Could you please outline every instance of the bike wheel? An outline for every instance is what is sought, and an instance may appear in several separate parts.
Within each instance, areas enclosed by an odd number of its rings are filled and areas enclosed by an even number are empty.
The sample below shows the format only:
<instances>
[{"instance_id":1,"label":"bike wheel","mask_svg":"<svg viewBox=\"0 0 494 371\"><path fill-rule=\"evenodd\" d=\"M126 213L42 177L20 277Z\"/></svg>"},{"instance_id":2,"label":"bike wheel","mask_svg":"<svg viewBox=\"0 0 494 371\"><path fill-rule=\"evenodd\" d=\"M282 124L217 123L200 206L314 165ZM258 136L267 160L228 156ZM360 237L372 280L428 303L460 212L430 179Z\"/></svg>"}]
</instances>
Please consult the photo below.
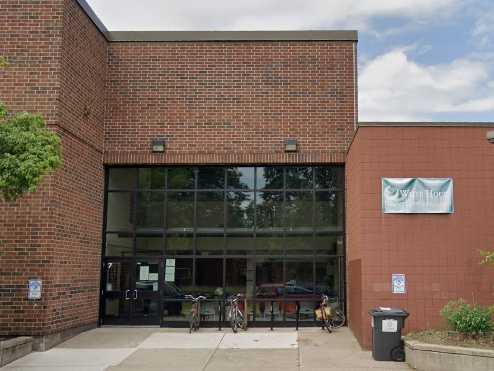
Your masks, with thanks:
<instances>
[{"instance_id":1,"label":"bike wheel","mask_svg":"<svg viewBox=\"0 0 494 371\"><path fill-rule=\"evenodd\" d=\"M323 308L322 312L322 316L321 320L322 322L322 327L323 331L325 329L330 333L332 333L331 326L332 328L331 324L330 319L327 317L325 312Z\"/></svg>"},{"instance_id":2,"label":"bike wheel","mask_svg":"<svg viewBox=\"0 0 494 371\"><path fill-rule=\"evenodd\" d=\"M343 326L344 326L346 319L344 313L340 309L336 309L333 317L332 318L332 327L335 329L339 328Z\"/></svg>"},{"instance_id":3,"label":"bike wheel","mask_svg":"<svg viewBox=\"0 0 494 371\"><path fill-rule=\"evenodd\" d=\"M233 311L232 309L230 317L230 322L232 330L235 333L237 333L237 325L238 327L237 318L237 313L234 309Z\"/></svg>"},{"instance_id":4,"label":"bike wheel","mask_svg":"<svg viewBox=\"0 0 494 371\"><path fill-rule=\"evenodd\" d=\"M237 316L238 328L242 328L245 332L247 329L246 321L245 321L243 313L239 310L238 309Z\"/></svg>"},{"instance_id":5,"label":"bike wheel","mask_svg":"<svg viewBox=\"0 0 494 371\"><path fill-rule=\"evenodd\" d=\"M193 330L195 330L195 315L191 315L191 317L189 321L189 333L192 333Z\"/></svg>"}]
</instances>

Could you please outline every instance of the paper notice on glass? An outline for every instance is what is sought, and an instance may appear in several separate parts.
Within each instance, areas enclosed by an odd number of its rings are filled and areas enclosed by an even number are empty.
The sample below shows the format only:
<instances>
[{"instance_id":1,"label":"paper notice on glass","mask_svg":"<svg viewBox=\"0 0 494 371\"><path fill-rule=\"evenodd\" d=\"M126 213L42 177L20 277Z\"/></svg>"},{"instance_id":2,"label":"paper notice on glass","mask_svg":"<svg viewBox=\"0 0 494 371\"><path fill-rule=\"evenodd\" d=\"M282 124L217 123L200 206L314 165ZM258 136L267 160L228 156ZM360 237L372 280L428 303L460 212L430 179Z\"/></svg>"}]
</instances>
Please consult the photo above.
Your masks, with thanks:
<instances>
[{"instance_id":1,"label":"paper notice on glass","mask_svg":"<svg viewBox=\"0 0 494 371\"><path fill-rule=\"evenodd\" d=\"M168 282L174 282L175 280L175 266L166 266L165 269L165 281Z\"/></svg>"},{"instance_id":2,"label":"paper notice on glass","mask_svg":"<svg viewBox=\"0 0 494 371\"><path fill-rule=\"evenodd\" d=\"M153 282L153 291L156 292L158 291L158 282Z\"/></svg>"},{"instance_id":3,"label":"paper notice on glass","mask_svg":"<svg viewBox=\"0 0 494 371\"><path fill-rule=\"evenodd\" d=\"M142 281L149 280L149 266L141 266L139 272L139 280Z\"/></svg>"},{"instance_id":4,"label":"paper notice on glass","mask_svg":"<svg viewBox=\"0 0 494 371\"><path fill-rule=\"evenodd\" d=\"M148 279L151 281L158 281L159 277L159 274L157 273L149 273Z\"/></svg>"},{"instance_id":5,"label":"paper notice on glass","mask_svg":"<svg viewBox=\"0 0 494 371\"><path fill-rule=\"evenodd\" d=\"M175 267L175 259L166 259L166 267Z\"/></svg>"}]
</instances>

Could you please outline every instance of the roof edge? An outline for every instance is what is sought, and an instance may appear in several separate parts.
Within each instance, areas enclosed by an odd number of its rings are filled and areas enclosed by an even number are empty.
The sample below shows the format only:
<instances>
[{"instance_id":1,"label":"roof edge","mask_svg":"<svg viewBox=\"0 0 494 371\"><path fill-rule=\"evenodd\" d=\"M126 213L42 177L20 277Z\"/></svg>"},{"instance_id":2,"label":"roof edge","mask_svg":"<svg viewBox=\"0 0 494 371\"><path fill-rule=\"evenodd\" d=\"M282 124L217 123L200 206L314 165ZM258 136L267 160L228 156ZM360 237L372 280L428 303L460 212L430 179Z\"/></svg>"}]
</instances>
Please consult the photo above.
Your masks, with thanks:
<instances>
[{"instance_id":1,"label":"roof edge","mask_svg":"<svg viewBox=\"0 0 494 371\"><path fill-rule=\"evenodd\" d=\"M347 41L358 42L358 31L354 30L325 30L273 31L165 31L109 31L93 10L86 0L75 0L81 8L102 34L108 42L182 42L205 41Z\"/></svg>"},{"instance_id":2,"label":"roof edge","mask_svg":"<svg viewBox=\"0 0 494 371\"><path fill-rule=\"evenodd\" d=\"M92 9L90 5L85 1L87 0L76 0L76 1L81 8L88 17L93 23L96 27L106 39L108 42L109 40L108 36L109 32L106 27L96 14Z\"/></svg>"},{"instance_id":3,"label":"roof edge","mask_svg":"<svg viewBox=\"0 0 494 371\"><path fill-rule=\"evenodd\" d=\"M494 127L494 122L359 122L357 127Z\"/></svg>"},{"instance_id":4,"label":"roof edge","mask_svg":"<svg viewBox=\"0 0 494 371\"><path fill-rule=\"evenodd\" d=\"M108 34L109 41L114 42L176 42L215 41L347 41L358 42L358 32L354 30L301 30L299 31L110 31Z\"/></svg>"}]
</instances>

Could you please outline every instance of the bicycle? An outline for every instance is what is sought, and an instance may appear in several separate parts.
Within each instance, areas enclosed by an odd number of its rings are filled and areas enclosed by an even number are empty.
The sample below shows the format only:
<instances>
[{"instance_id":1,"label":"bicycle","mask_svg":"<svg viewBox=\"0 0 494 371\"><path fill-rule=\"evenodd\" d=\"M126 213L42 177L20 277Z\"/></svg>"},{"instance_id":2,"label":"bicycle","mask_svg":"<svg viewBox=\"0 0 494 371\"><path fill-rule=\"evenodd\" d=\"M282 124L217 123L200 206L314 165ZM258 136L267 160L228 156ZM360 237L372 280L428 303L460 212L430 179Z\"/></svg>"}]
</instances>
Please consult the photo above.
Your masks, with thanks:
<instances>
[{"instance_id":1,"label":"bicycle","mask_svg":"<svg viewBox=\"0 0 494 371\"><path fill-rule=\"evenodd\" d=\"M190 312L190 316L189 321L190 325L189 329L189 333L192 333L192 331L198 331L200 326L200 301L206 299L206 297L202 296L195 297L191 295L185 295L185 299L191 300L192 302L192 306Z\"/></svg>"},{"instance_id":2,"label":"bicycle","mask_svg":"<svg viewBox=\"0 0 494 371\"><path fill-rule=\"evenodd\" d=\"M343 311L340 307L339 304L336 299L329 299L331 308L331 317L330 319L332 323L332 327L333 329L337 329L344 326L346 319L345 315Z\"/></svg>"},{"instance_id":3,"label":"bicycle","mask_svg":"<svg viewBox=\"0 0 494 371\"><path fill-rule=\"evenodd\" d=\"M246 323L242 312L239 307L239 301L242 297L241 293L233 296L227 299L230 307L229 311L229 315L231 327L233 332L237 333L239 327L246 331Z\"/></svg>"},{"instance_id":4,"label":"bicycle","mask_svg":"<svg viewBox=\"0 0 494 371\"><path fill-rule=\"evenodd\" d=\"M319 308L316 309L315 312L316 319L321 321L321 327L324 331L326 328L329 333L332 333L333 323L332 325L331 316L331 309L332 309L328 304L329 300L328 296L323 294L322 296L321 294L321 302Z\"/></svg>"}]
</instances>

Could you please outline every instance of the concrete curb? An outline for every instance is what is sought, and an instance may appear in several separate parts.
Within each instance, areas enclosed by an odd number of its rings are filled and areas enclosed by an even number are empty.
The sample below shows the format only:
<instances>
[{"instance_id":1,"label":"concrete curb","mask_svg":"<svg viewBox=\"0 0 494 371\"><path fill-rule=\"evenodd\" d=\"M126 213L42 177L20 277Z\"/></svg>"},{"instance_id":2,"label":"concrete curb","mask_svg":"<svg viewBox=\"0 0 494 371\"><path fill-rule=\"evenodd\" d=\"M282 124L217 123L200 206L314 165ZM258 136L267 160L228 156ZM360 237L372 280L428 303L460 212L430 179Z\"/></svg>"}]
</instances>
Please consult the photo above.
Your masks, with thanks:
<instances>
[{"instance_id":1,"label":"concrete curb","mask_svg":"<svg viewBox=\"0 0 494 371\"><path fill-rule=\"evenodd\" d=\"M417 370L432 371L454 371L473 370L484 371L494 370L494 350L441 345L424 343L413 340L405 340L405 345L406 361L409 366Z\"/></svg>"},{"instance_id":2,"label":"concrete curb","mask_svg":"<svg viewBox=\"0 0 494 371\"><path fill-rule=\"evenodd\" d=\"M33 344L33 337L16 337L8 340L0 341L0 368L32 352Z\"/></svg>"}]
</instances>

